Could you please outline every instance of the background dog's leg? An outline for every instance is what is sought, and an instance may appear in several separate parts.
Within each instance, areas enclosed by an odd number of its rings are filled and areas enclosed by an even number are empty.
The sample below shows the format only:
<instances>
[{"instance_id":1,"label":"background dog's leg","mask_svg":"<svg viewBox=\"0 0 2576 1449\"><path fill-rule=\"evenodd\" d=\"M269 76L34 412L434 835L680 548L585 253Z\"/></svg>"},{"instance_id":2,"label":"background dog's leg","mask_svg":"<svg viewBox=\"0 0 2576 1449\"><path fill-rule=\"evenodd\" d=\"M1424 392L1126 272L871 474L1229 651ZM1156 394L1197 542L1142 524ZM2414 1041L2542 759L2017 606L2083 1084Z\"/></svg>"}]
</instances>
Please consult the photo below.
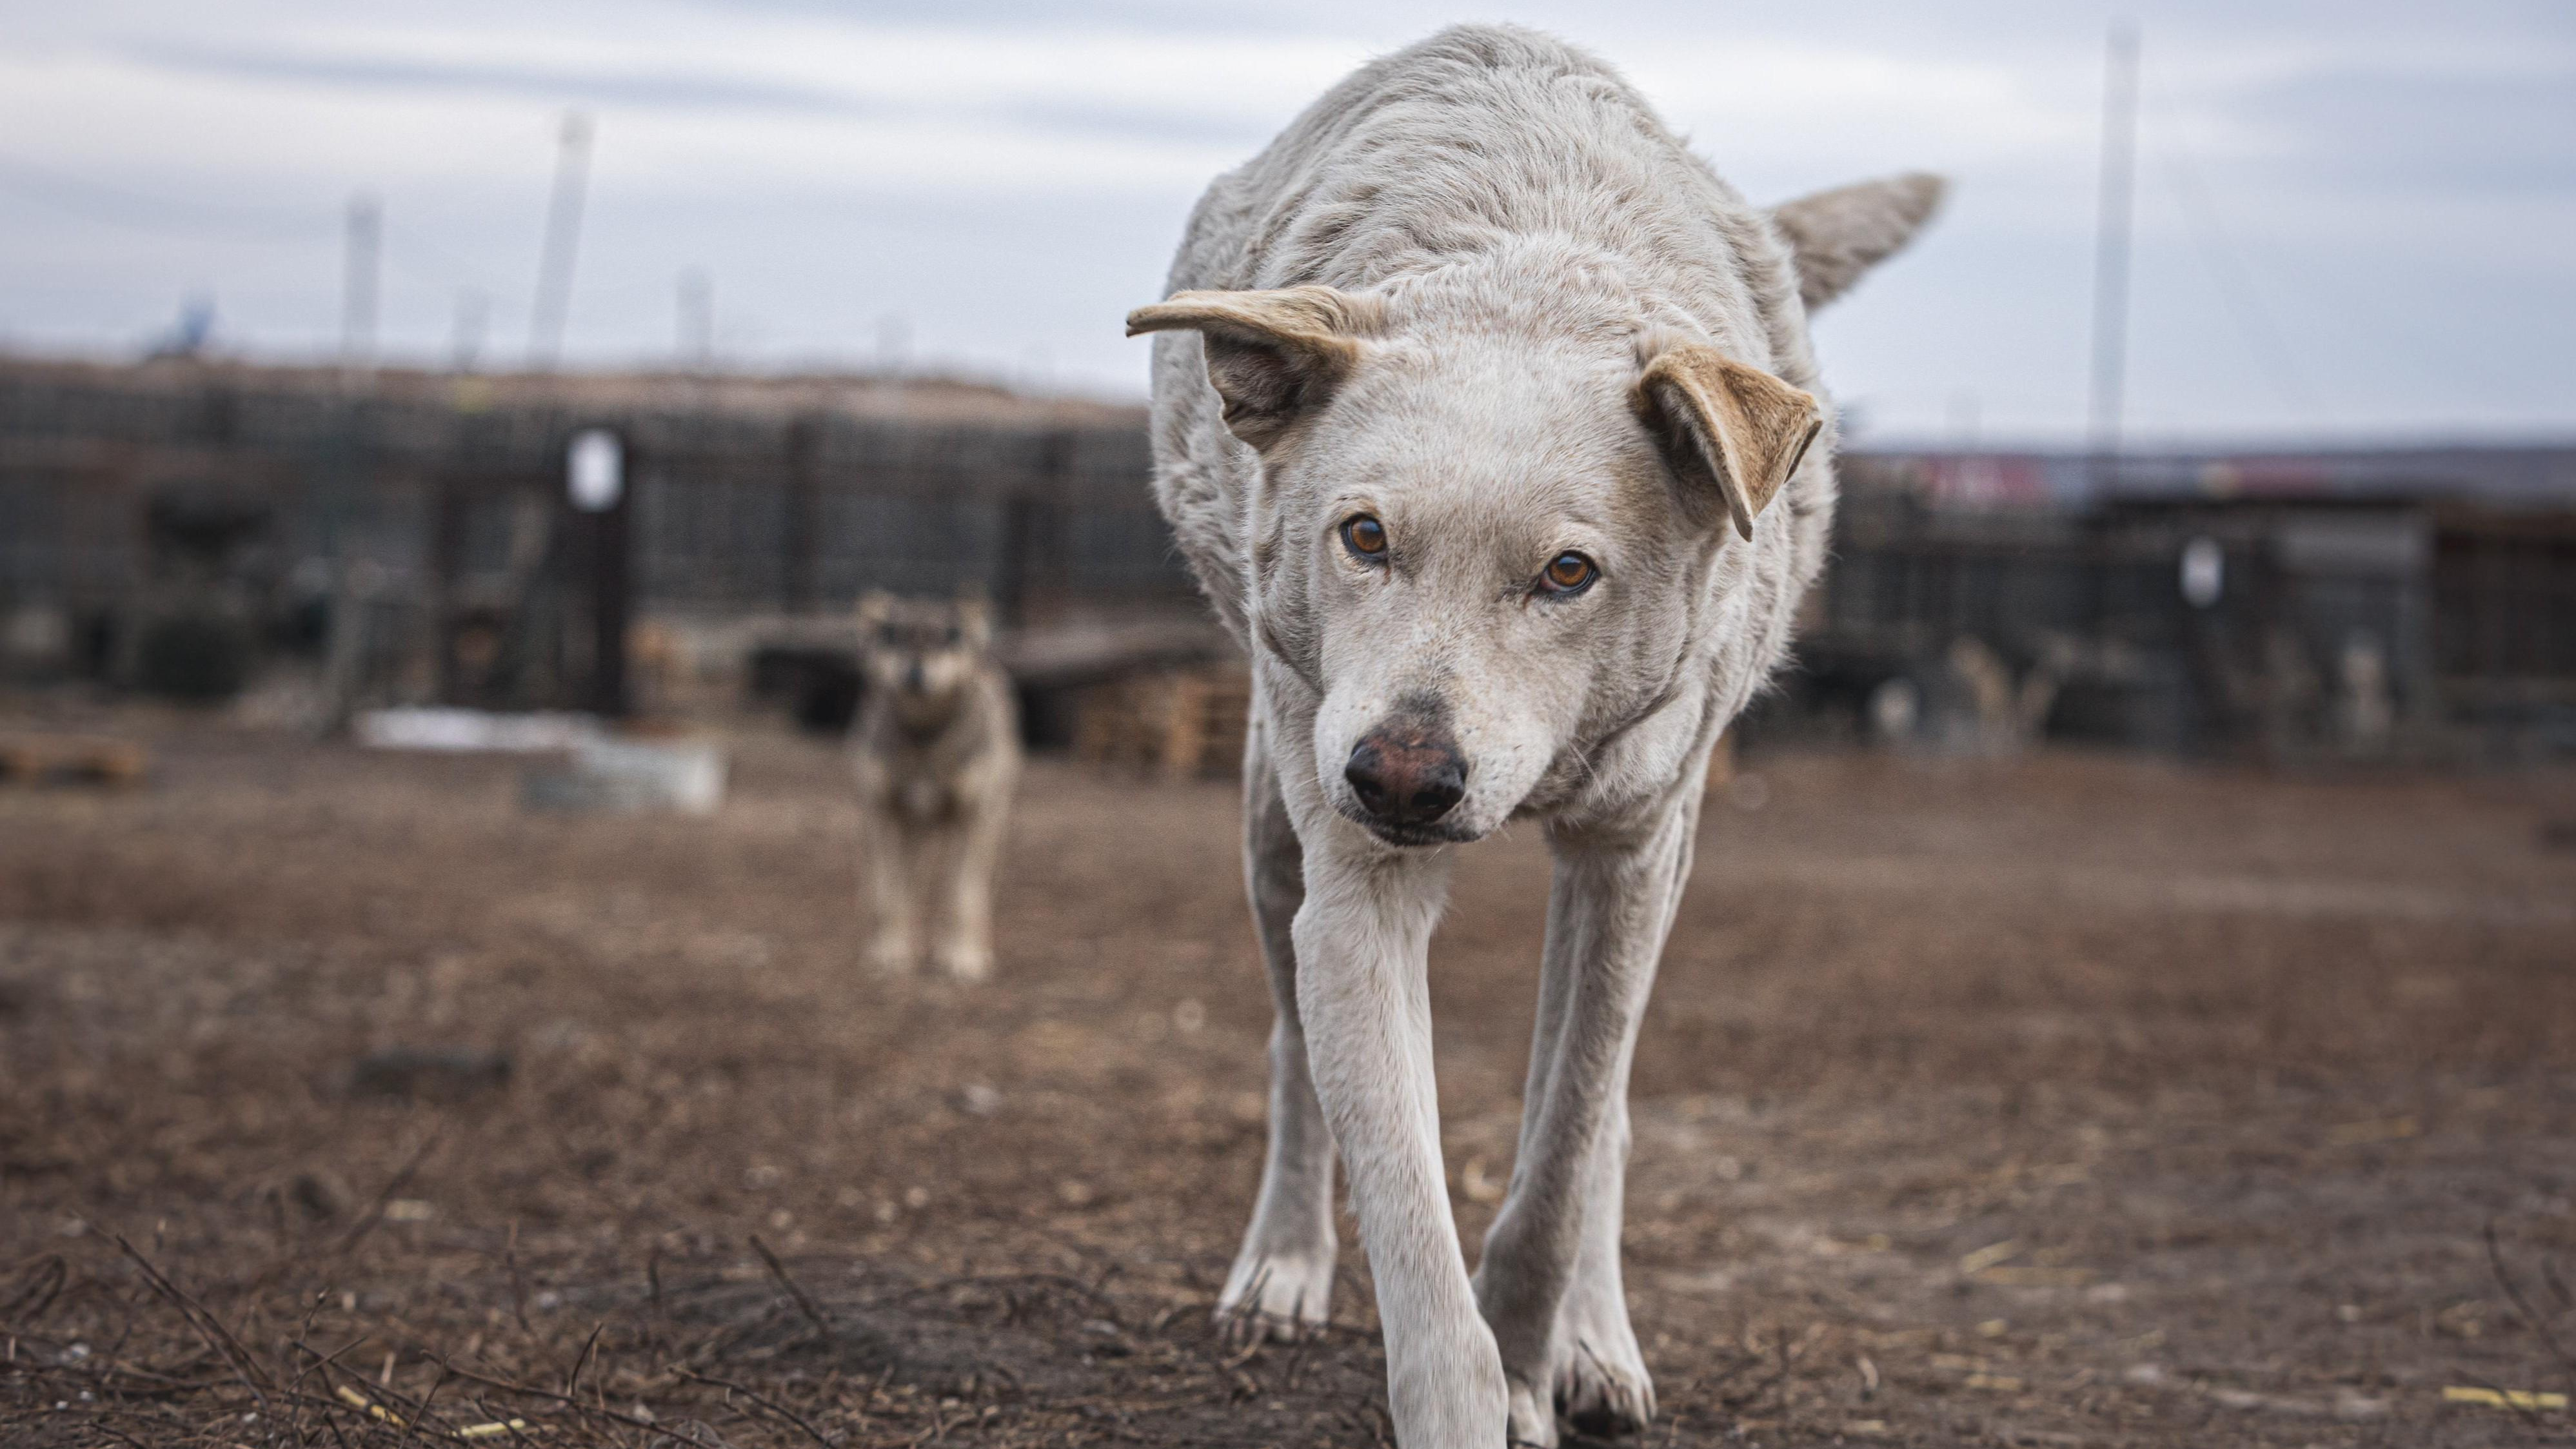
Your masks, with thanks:
<instances>
[{"instance_id":1,"label":"background dog's leg","mask_svg":"<svg viewBox=\"0 0 2576 1449\"><path fill-rule=\"evenodd\" d=\"M882 975L910 974L918 956L917 896L913 888L912 842L900 821L887 810L873 805L861 813L865 837L863 845L868 904L875 931L868 952L869 964Z\"/></svg>"},{"instance_id":2,"label":"background dog's leg","mask_svg":"<svg viewBox=\"0 0 2576 1449\"><path fill-rule=\"evenodd\" d=\"M1298 998L1317 1094L1347 1169L1384 1327L1394 1434L1403 1449L1495 1449L1504 1442L1507 1417L1503 1367L1465 1271L1441 1162L1425 956L1446 883L1446 851L1394 854L1351 838L1358 830L1317 804L1299 812L1307 894L1293 927Z\"/></svg>"},{"instance_id":3,"label":"background dog's leg","mask_svg":"<svg viewBox=\"0 0 2576 1449\"><path fill-rule=\"evenodd\" d=\"M993 965L990 907L993 880L1005 831L1006 796L997 793L980 800L962 822L945 828L941 866L946 871L938 886L942 918L934 954L936 964L952 979L977 982L989 978Z\"/></svg>"},{"instance_id":4,"label":"background dog's leg","mask_svg":"<svg viewBox=\"0 0 2576 1449\"><path fill-rule=\"evenodd\" d=\"M1541 998L1520 1145L1509 1196L1490 1231L1477 1276L1478 1300L1494 1329L1510 1384L1514 1440L1552 1445L1556 1405L1586 1433L1631 1432L1652 1417L1652 1391L1626 1313L1617 1264L1628 1124L1624 1101L1638 1025L1688 865L1693 811L1678 800L1635 829L1615 835L1558 836Z\"/></svg>"},{"instance_id":5,"label":"background dog's leg","mask_svg":"<svg viewBox=\"0 0 2576 1449\"><path fill-rule=\"evenodd\" d=\"M1284 1341L1320 1328L1327 1320L1338 1241L1332 1215L1334 1147L1312 1083L1297 997L1293 920L1304 899L1302 853L1267 755L1267 733L1256 720L1245 750L1245 872L1254 925L1272 989L1275 1013L1270 1042L1269 1139L1259 1195L1245 1238L1219 1299L1216 1318L1229 1341L1239 1347L1267 1335Z\"/></svg>"}]
</instances>

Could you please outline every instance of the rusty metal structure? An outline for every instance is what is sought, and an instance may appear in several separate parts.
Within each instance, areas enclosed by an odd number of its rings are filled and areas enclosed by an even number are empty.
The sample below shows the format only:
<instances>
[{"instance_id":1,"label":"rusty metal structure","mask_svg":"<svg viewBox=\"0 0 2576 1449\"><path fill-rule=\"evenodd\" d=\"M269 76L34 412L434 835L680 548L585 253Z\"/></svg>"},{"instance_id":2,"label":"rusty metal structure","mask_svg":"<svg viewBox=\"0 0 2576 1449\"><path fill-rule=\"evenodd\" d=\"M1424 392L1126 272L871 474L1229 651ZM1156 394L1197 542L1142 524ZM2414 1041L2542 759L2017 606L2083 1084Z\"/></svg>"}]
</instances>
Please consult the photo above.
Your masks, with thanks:
<instances>
[{"instance_id":1,"label":"rusty metal structure","mask_svg":"<svg viewBox=\"0 0 2576 1449\"><path fill-rule=\"evenodd\" d=\"M2576 750L2576 449L2456 449L2246 458L2184 456L2127 460L2098 492L2087 459L1883 454L1849 458L1835 557L1801 630L1803 669L1776 710L1792 729L1842 729L1962 748L2003 748L2041 736L2281 761Z\"/></svg>"},{"instance_id":2,"label":"rusty metal structure","mask_svg":"<svg viewBox=\"0 0 2576 1449\"><path fill-rule=\"evenodd\" d=\"M84 677L220 698L257 662L305 658L349 701L622 709L629 649L707 630L749 665L750 683L824 720L845 717L855 678L838 625L862 589L986 593L1015 626L1006 651L1025 682L1073 690L1132 669L1206 664L1221 654L1149 499L1143 410L920 379L666 375L479 375L270 368L171 359L130 368L0 360L0 678ZM2110 471L2084 453L1859 452L1844 459L1845 501L1833 562L1800 630L1802 666L1746 733L1850 734L1942 749L2006 749L2042 736L2281 760L2576 749L2576 448L2493 448L2123 455ZM566 447L585 429L616 438L625 482L609 506L585 509L566 490ZM1072 742L1076 723L1032 693L1032 728Z\"/></svg>"},{"instance_id":3,"label":"rusty metal structure","mask_svg":"<svg viewBox=\"0 0 2576 1449\"><path fill-rule=\"evenodd\" d=\"M328 655L365 697L515 707L615 704L623 622L837 617L867 588L988 594L1014 621L1040 620L1069 608L1149 608L1181 600L1188 588L1148 496L1141 409L1033 400L967 384L877 380L366 374L173 362L126 368L0 363L0 604L18 665L130 681L175 620L222 620L255 651ZM609 432L623 448L625 487L608 507L583 508L566 493L566 448L577 431Z\"/></svg>"}]
</instances>

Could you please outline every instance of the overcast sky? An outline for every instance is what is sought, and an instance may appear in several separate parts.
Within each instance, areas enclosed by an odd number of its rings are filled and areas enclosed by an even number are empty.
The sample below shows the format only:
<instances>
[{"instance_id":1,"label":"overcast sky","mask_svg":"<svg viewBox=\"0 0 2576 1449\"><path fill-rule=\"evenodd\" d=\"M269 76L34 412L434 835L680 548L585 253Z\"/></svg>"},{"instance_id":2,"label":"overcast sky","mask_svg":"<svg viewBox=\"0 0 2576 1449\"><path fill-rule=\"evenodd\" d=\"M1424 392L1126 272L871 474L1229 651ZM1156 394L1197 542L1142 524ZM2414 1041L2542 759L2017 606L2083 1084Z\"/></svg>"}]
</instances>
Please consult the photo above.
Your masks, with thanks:
<instances>
[{"instance_id":1,"label":"overcast sky","mask_svg":"<svg viewBox=\"0 0 2576 1449\"><path fill-rule=\"evenodd\" d=\"M1515 18L1581 41L1624 69L1727 177L1760 202L1895 169L1934 168L1955 179L1953 206L1921 243L1819 321L1827 380L1878 437L2067 439L2082 429L2106 9L2036 0L1726 4L1508 3L1467 10L1401 0L1330 0L1299 6L962 0L900 4L275 0L0 0L0 347L129 355L169 329L188 297L213 299L219 346L268 357L328 354L341 336L342 218L354 193L379 198L385 230L381 339L388 356L444 362L479 313L486 366L524 360L556 137L568 109L593 117L597 143L565 350L577 365L667 361L676 349L679 276L695 267L712 279L717 350L737 366L907 361L1112 396L1142 395L1146 344L1119 335L1124 310L1156 296L1183 214L1209 176L1242 160L1351 65L1459 18ZM2576 436L2576 5L2343 0L2329 4L2178 3L2137 6L2145 59L2129 417L2144 436Z\"/></svg>"}]
</instances>

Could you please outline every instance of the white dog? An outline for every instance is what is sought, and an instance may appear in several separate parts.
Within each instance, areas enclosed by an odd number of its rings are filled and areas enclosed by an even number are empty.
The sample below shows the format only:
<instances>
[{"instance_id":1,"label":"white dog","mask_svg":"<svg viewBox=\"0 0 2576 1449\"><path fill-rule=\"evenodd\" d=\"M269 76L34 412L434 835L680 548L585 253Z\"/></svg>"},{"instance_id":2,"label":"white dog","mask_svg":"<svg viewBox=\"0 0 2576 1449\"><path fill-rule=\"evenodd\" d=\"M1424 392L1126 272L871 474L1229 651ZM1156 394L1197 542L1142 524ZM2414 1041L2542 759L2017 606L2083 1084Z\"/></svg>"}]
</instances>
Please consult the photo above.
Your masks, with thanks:
<instances>
[{"instance_id":1,"label":"white dog","mask_svg":"<svg viewBox=\"0 0 2576 1449\"><path fill-rule=\"evenodd\" d=\"M1218 1310L1236 1332L1289 1334L1324 1322L1333 1270L1332 1171L1338 1145L1381 1301L1396 1436L1409 1449L1555 1443L1557 1411L1587 1431L1634 1430L1654 1407L1619 1276L1627 1081L1640 1014L1689 864L1710 746L1784 655L1794 604L1822 563L1834 497L1831 411L1818 388L1805 315L1903 243L1936 206L1941 183L1915 175L1756 211L1691 154L1622 80L1594 58L1529 31L1470 26L1369 65L1331 91L1250 164L1217 180L1194 212L1164 301L1131 314L1129 333L1154 332L1156 492L1207 595L1256 665L1246 778L1248 886L1276 997L1270 1147L1257 1208ZM1540 821L1556 860L1524 1123L1508 1196L1470 1279L1449 1207L1439 1141L1424 964L1452 850L1515 819Z\"/></svg>"}]
</instances>

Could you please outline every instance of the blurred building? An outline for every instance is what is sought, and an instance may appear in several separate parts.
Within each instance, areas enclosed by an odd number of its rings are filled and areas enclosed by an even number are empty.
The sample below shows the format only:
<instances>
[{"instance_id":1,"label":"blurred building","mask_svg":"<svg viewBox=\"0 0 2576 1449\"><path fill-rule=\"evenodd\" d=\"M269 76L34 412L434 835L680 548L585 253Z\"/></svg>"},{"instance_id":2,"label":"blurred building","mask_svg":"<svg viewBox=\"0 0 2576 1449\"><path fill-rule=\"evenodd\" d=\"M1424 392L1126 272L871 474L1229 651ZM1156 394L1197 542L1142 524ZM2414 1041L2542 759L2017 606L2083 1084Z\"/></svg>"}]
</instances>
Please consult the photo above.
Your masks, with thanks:
<instances>
[{"instance_id":1,"label":"blurred building","mask_svg":"<svg viewBox=\"0 0 2576 1449\"><path fill-rule=\"evenodd\" d=\"M1021 397L993 387L915 379L354 373L167 360L130 369L27 362L0 364L0 595L14 674L86 677L183 693L218 694L256 658L325 662L361 700L532 707L593 702L604 666L600 613L612 610L647 654L692 639L736 652L745 631L842 618L863 590L987 594L1014 620L1167 609L1188 587L1142 485L1147 466L1142 409ZM569 447L585 431L613 438L617 475L606 496L579 498L568 486ZM161 666L185 658L208 678L172 680Z\"/></svg>"},{"instance_id":2,"label":"blurred building","mask_svg":"<svg viewBox=\"0 0 2576 1449\"><path fill-rule=\"evenodd\" d=\"M1854 733L1938 749L2000 749L2048 736L2200 754L2250 752L2275 760L2576 749L2576 448L2460 448L2263 454L2178 453L2102 459L2071 454L1869 453L1848 457L1834 563L1807 608L1799 672L1769 712L1768 728Z\"/></svg>"},{"instance_id":3,"label":"blurred building","mask_svg":"<svg viewBox=\"0 0 2576 1449\"><path fill-rule=\"evenodd\" d=\"M319 672L336 700L525 707L608 704L691 677L747 682L832 718L848 685L846 616L861 591L983 592L1002 608L1025 679L1207 655L1212 637L1149 497L1143 411L924 379L364 373L167 359L130 368L0 361L0 671L219 699L280 664ZM1745 727L1746 734L1846 737L1941 751L2005 751L2044 738L2291 760L2576 748L2576 448L2453 448L2261 454L1858 453L1844 459L1845 501L1833 562L1803 621L1799 667ZM614 480L592 497L567 486L572 440L588 431L613 439Z\"/></svg>"}]
</instances>

